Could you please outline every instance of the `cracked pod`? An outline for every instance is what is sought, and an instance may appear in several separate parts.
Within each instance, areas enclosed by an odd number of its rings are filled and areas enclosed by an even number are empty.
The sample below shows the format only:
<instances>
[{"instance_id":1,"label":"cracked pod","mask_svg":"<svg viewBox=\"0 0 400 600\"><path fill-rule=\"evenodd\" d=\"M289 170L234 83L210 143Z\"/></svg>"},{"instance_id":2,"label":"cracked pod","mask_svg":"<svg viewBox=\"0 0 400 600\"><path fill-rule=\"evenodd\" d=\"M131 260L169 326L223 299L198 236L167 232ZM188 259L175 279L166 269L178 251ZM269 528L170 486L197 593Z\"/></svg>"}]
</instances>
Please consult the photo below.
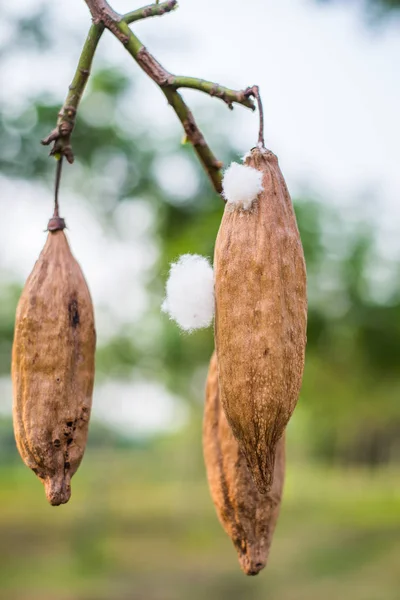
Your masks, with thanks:
<instances>
[{"instance_id":1,"label":"cracked pod","mask_svg":"<svg viewBox=\"0 0 400 600\"><path fill-rule=\"evenodd\" d=\"M306 292L306 273L303 251L292 203L275 155L266 149L254 148L246 160L246 165L262 172L262 191L248 210L238 207L226 206L216 241L214 262L216 310L215 319L215 340L218 357L221 401L231 428L245 455L258 489L267 493L272 484L276 446L292 414L298 399L303 374L306 340L307 303Z\"/></svg>"},{"instance_id":2,"label":"cracked pod","mask_svg":"<svg viewBox=\"0 0 400 600\"><path fill-rule=\"evenodd\" d=\"M210 363L206 391L206 398L203 429L203 448L210 491L220 522L236 548L242 570L248 575L256 575L266 564L280 508L284 481L285 463L285 447L284 434L278 442L277 447L272 488L267 494L261 494L257 489L249 471L246 461L230 428L220 403L218 385L217 359L215 352Z\"/></svg>"},{"instance_id":3,"label":"cracked pod","mask_svg":"<svg viewBox=\"0 0 400 600\"><path fill-rule=\"evenodd\" d=\"M63 221L52 219L49 224L49 231L46 243L26 283L17 307L12 359L13 403L13 422L17 446L24 463L32 469L44 484L47 498L52 505L59 505L67 502L71 496L70 480L81 462L86 444L91 407L94 376L94 360L96 339L92 301L81 268L73 256L63 229Z\"/></svg>"}]
</instances>

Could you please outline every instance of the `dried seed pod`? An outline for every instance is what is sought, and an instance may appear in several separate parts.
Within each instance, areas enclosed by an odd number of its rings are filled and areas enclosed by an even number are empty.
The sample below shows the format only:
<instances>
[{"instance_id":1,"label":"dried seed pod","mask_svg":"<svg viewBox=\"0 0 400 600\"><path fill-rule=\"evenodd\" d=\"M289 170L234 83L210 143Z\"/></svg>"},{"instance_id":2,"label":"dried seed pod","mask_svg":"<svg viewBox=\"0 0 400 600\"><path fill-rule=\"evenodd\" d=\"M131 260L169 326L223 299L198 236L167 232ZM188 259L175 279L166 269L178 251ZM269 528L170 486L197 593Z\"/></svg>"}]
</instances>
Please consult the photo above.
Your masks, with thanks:
<instances>
[{"instance_id":1,"label":"dried seed pod","mask_svg":"<svg viewBox=\"0 0 400 600\"><path fill-rule=\"evenodd\" d=\"M206 399L203 428L203 447L209 485L212 497L220 522L236 548L242 570L248 575L256 575L266 564L280 507L284 482L285 462L285 446L284 435L278 440L272 488L267 494L262 494L258 491L248 468L246 460L229 426L219 399L217 364L215 352L210 363L206 392Z\"/></svg>"},{"instance_id":2,"label":"dried seed pod","mask_svg":"<svg viewBox=\"0 0 400 600\"><path fill-rule=\"evenodd\" d=\"M93 307L89 291L81 269L72 254L63 230L64 224L60 218L50 220L47 241L25 285L17 308L12 359L13 401L13 414L14 430L18 449L25 464L32 469L44 484L47 498L52 505L66 503L70 497L70 480L80 464L86 444L91 407L94 376L94 361L96 338Z\"/></svg>"},{"instance_id":3,"label":"dried seed pod","mask_svg":"<svg viewBox=\"0 0 400 600\"><path fill-rule=\"evenodd\" d=\"M266 149L255 148L248 155L245 165L262 172L262 190L254 202L244 208L227 203L216 242L214 263L216 308L215 321L215 339L219 365L219 378L221 401L232 430L242 449L259 490L265 492L271 488L276 446L293 412L299 395L304 365L307 314L306 275L303 251L291 200L275 155Z\"/></svg>"}]
</instances>

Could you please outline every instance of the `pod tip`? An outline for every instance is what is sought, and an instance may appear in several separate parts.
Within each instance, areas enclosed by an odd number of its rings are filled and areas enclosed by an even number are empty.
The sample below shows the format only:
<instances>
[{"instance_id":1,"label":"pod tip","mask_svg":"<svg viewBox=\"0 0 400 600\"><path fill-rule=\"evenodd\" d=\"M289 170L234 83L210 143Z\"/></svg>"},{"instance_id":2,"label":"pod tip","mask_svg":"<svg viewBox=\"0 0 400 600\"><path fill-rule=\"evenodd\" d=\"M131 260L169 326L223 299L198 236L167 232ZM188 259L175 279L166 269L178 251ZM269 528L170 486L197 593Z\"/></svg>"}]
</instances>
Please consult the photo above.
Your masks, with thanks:
<instances>
[{"instance_id":1,"label":"pod tip","mask_svg":"<svg viewBox=\"0 0 400 600\"><path fill-rule=\"evenodd\" d=\"M242 569L244 573L248 576L254 576L258 574L266 565L266 558L262 558L262 557L258 555L254 556L251 556L247 553L239 556L239 562Z\"/></svg>"},{"instance_id":2,"label":"pod tip","mask_svg":"<svg viewBox=\"0 0 400 600\"><path fill-rule=\"evenodd\" d=\"M56 506L67 503L69 501L71 494L71 487L69 482L64 479L54 478L52 479L48 479L44 481L46 497L49 502L52 506Z\"/></svg>"}]
</instances>

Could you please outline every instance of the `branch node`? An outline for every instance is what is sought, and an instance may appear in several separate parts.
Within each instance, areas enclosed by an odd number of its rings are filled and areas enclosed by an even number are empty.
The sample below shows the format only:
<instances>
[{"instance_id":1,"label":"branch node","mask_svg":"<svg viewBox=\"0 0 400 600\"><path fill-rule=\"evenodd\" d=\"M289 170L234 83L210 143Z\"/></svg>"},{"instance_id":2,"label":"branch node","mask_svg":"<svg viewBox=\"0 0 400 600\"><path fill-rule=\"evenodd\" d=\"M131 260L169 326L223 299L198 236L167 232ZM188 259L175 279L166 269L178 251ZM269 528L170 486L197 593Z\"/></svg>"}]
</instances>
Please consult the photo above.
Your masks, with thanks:
<instances>
[{"instance_id":1,"label":"branch node","mask_svg":"<svg viewBox=\"0 0 400 600\"><path fill-rule=\"evenodd\" d=\"M49 145L59 137L59 133L58 128L56 128L52 130L49 135L41 140L41 144L44 145Z\"/></svg>"},{"instance_id":2,"label":"branch node","mask_svg":"<svg viewBox=\"0 0 400 600\"><path fill-rule=\"evenodd\" d=\"M109 17L107 16L102 18L102 22L106 28L110 30L121 43L125 46L128 44L129 38L127 35L122 32L121 31L118 27L117 22L116 22Z\"/></svg>"},{"instance_id":3,"label":"branch node","mask_svg":"<svg viewBox=\"0 0 400 600\"><path fill-rule=\"evenodd\" d=\"M169 86L174 87L175 81L175 77L173 75L169 75L166 80L164 85L168 85Z\"/></svg>"},{"instance_id":4,"label":"branch node","mask_svg":"<svg viewBox=\"0 0 400 600\"><path fill-rule=\"evenodd\" d=\"M75 107L71 105L68 105L64 106L61 116L67 116L71 118L76 116L76 112L77 112Z\"/></svg>"},{"instance_id":5,"label":"branch node","mask_svg":"<svg viewBox=\"0 0 400 600\"><path fill-rule=\"evenodd\" d=\"M211 88L209 94L211 95L209 96L214 96L218 95L218 91L219 87L217 83L214 83Z\"/></svg>"}]
</instances>

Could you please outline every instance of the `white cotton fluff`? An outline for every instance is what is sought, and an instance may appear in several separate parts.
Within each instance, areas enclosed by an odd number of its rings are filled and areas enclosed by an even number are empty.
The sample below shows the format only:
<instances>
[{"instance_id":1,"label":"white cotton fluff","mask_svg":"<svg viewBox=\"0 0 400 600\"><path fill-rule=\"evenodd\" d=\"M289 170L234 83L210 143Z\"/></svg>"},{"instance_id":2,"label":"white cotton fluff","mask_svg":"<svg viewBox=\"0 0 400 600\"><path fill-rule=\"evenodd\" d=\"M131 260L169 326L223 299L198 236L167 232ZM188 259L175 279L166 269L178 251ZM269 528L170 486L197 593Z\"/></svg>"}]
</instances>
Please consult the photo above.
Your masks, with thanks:
<instances>
[{"instance_id":1,"label":"white cotton fluff","mask_svg":"<svg viewBox=\"0 0 400 600\"><path fill-rule=\"evenodd\" d=\"M171 320L175 321L181 329L191 332L193 330L207 327L211 324L214 314L214 275L212 266L207 258L199 255L184 254L176 262L171 264L169 276L166 286L166 297L162 305L162 311L168 314Z\"/></svg>"},{"instance_id":2,"label":"white cotton fluff","mask_svg":"<svg viewBox=\"0 0 400 600\"><path fill-rule=\"evenodd\" d=\"M228 204L241 207L245 210L248 210L258 195L263 190L262 181L262 172L246 165L242 165L234 162L229 167L224 174L222 183L223 189L223 195Z\"/></svg>"}]
</instances>

